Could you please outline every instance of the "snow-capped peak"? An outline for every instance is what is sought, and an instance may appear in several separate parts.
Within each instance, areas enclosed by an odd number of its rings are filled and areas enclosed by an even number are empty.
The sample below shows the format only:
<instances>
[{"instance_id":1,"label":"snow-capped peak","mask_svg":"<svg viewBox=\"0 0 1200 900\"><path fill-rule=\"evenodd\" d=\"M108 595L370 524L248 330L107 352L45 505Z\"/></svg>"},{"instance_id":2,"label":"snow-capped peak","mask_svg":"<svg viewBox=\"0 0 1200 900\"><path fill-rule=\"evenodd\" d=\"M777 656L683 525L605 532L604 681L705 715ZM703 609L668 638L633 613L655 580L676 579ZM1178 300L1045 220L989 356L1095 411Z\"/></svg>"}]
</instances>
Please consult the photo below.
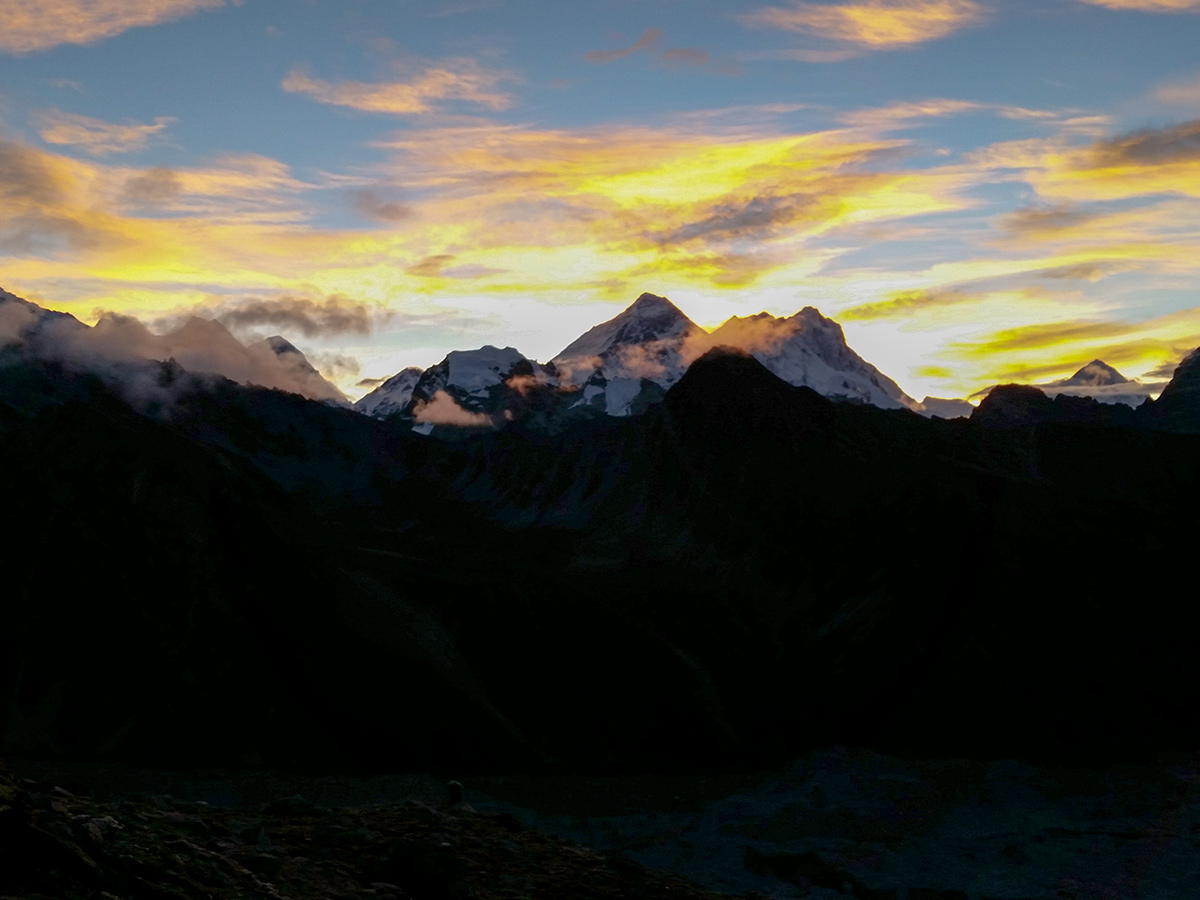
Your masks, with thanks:
<instances>
[{"instance_id":1,"label":"snow-capped peak","mask_svg":"<svg viewBox=\"0 0 1200 900\"><path fill-rule=\"evenodd\" d=\"M513 347L498 348L490 344L473 351L451 351L444 361L447 367L446 379L442 387L454 388L465 394L475 394L486 391L506 378L520 362L528 359Z\"/></svg>"},{"instance_id":2,"label":"snow-capped peak","mask_svg":"<svg viewBox=\"0 0 1200 900\"><path fill-rule=\"evenodd\" d=\"M683 357L684 344L691 338L703 335L703 331L670 301L657 295L644 293L628 307L614 318L594 327L568 346L552 360L566 384L577 387L590 384L598 390L601 384L630 397L628 402L605 405L610 414L626 415L642 381L646 380L665 388L678 381L686 367Z\"/></svg>"},{"instance_id":3,"label":"snow-capped peak","mask_svg":"<svg viewBox=\"0 0 1200 900\"><path fill-rule=\"evenodd\" d=\"M884 408L919 408L920 404L904 393L896 383L864 360L847 345L842 327L810 305L788 318L779 318L764 312L751 316L731 318L708 336L707 344L733 346L752 355L777 376L794 385L807 386L832 399L863 402Z\"/></svg>"},{"instance_id":4,"label":"snow-capped peak","mask_svg":"<svg viewBox=\"0 0 1200 900\"><path fill-rule=\"evenodd\" d=\"M1098 359L1094 359L1080 369L1069 378L1050 383L1054 386L1070 387L1079 386L1100 386L1124 384L1130 381L1117 370Z\"/></svg>"},{"instance_id":5,"label":"snow-capped peak","mask_svg":"<svg viewBox=\"0 0 1200 900\"><path fill-rule=\"evenodd\" d=\"M685 335L701 331L688 317L666 298L644 292L628 307L615 317L590 329L558 354L553 361L557 365L561 362L587 358L612 356L623 347L657 341L680 339Z\"/></svg>"}]
</instances>

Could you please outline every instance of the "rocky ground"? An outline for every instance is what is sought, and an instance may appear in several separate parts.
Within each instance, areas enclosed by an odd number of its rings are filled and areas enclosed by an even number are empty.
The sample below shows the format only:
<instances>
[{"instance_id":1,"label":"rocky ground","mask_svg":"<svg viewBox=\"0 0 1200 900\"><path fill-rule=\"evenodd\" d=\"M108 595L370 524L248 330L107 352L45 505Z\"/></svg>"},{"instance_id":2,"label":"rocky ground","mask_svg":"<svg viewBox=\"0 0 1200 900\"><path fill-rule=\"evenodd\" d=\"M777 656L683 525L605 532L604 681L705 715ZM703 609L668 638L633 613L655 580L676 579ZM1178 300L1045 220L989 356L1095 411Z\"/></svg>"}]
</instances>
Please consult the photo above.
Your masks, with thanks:
<instances>
[{"instance_id":1,"label":"rocky ground","mask_svg":"<svg viewBox=\"0 0 1200 900\"><path fill-rule=\"evenodd\" d=\"M106 800L76 794L59 785L19 778L0 762L0 898L28 900L115 900L219 898L429 900L513 900L543 898L675 898L679 900L717 900L721 895L700 888L681 877L643 867L616 854L603 855L529 829L511 815L482 815L449 793L440 804L411 800L383 806L329 808L296 796L250 807L240 803L220 805L161 796Z\"/></svg>"},{"instance_id":2,"label":"rocky ground","mask_svg":"<svg viewBox=\"0 0 1200 900\"><path fill-rule=\"evenodd\" d=\"M1005 760L904 759L837 747L816 751L774 771L713 773L465 775L460 802L444 776L288 773L276 770L155 770L123 765L14 761L27 782L5 774L0 786L0 898L355 897L394 898L744 898L752 900L1192 900L1200 895L1200 755L1176 754L1131 764L1072 767Z\"/></svg>"}]
</instances>

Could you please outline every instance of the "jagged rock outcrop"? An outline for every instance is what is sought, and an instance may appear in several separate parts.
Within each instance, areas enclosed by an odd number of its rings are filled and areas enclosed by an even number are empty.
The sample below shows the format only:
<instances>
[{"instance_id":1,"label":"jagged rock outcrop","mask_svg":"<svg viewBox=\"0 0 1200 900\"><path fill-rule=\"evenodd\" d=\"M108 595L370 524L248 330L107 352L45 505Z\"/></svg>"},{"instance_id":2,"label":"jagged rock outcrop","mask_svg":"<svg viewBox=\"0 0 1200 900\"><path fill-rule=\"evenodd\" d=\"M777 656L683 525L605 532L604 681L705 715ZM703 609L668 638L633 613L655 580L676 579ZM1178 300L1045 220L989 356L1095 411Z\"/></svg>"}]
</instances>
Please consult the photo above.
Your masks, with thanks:
<instances>
[{"instance_id":1,"label":"jagged rock outcrop","mask_svg":"<svg viewBox=\"0 0 1200 900\"><path fill-rule=\"evenodd\" d=\"M1195 434L1200 432L1200 347L1185 357L1175 371L1172 378L1156 401L1143 410L1143 421L1150 427L1160 430Z\"/></svg>"}]
</instances>

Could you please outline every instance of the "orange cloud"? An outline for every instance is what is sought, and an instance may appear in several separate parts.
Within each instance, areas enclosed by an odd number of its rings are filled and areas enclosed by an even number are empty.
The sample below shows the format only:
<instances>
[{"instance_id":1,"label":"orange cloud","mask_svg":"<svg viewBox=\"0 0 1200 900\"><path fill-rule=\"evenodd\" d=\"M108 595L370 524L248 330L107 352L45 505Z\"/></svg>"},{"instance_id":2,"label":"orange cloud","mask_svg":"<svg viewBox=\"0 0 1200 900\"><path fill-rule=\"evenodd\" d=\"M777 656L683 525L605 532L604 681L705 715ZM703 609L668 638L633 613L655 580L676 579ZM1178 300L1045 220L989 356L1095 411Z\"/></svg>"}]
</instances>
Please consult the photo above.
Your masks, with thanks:
<instances>
[{"instance_id":1,"label":"orange cloud","mask_svg":"<svg viewBox=\"0 0 1200 900\"><path fill-rule=\"evenodd\" d=\"M0 0L0 52L25 53L43 50L62 44L87 44L114 36L133 27L149 26L175 20L202 10L225 6L224 0L36 0Z\"/></svg>"},{"instance_id":2,"label":"orange cloud","mask_svg":"<svg viewBox=\"0 0 1200 900\"><path fill-rule=\"evenodd\" d=\"M49 144L78 146L91 155L102 156L117 153L137 152L144 148L149 138L160 133L176 119L169 117L157 117L152 125L118 125L78 114L67 113L57 109L47 109L34 114L42 140Z\"/></svg>"},{"instance_id":3,"label":"orange cloud","mask_svg":"<svg viewBox=\"0 0 1200 900\"><path fill-rule=\"evenodd\" d=\"M457 427L493 427L495 423L487 413L473 413L460 406L451 395L439 389L428 402L418 401L413 408L413 417L418 424L447 425Z\"/></svg>"},{"instance_id":4,"label":"orange cloud","mask_svg":"<svg viewBox=\"0 0 1200 900\"><path fill-rule=\"evenodd\" d=\"M983 7L971 0L866 0L860 3L828 4L797 2L787 8L765 7L740 16L740 20L748 26L785 29L874 49L884 49L907 46L941 38L980 20L984 13Z\"/></svg>"},{"instance_id":5,"label":"orange cloud","mask_svg":"<svg viewBox=\"0 0 1200 900\"><path fill-rule=\"evenodd\" d=\"M300 69L291 70L281 85L285 91L305 94L322 103L348 107L362 111L401 115L407 115L431 112L437 102L454 100L472 103L496 110L505 109L512 103L510 95L497 90L497 84L509 76L504 73L484 68L473 60L455 57L415 73L410 80L378 83L367 83L350 81L334 83L315 78Z\"/></svg>"}]
</instances>

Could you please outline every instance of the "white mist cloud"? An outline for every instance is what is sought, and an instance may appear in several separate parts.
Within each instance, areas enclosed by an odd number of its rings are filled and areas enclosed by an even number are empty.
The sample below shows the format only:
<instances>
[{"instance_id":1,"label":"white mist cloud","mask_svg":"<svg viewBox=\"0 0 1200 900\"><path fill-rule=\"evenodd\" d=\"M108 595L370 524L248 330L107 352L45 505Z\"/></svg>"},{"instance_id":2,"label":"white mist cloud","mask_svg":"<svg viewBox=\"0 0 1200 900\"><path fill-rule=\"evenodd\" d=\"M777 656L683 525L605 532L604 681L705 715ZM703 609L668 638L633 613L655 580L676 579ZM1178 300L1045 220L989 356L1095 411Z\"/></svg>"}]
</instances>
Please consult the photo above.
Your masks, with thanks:
<instances>
[{"instance_id":1,"label":"white mist cloud","mask_svg":"<svg viewBox=\"0 0 1200 900\"><path fill-rule=\"evenodd\" d=\"M298 350L281 340L242 344L221 322L194 317L174 329L158 335L136 318L112 313L104 314L93 328L70 316L48 312L10 295L0 295L0 344L16 344L20 353L35 358L57 361L76 369L94 372L125 390L127 396L142 393L144 377L137 370L137 363L174 361L193 375L218 375L239 383L289 391L314 400L346 404L346 398L316 370Z\"/></svg>"},{"instance_id":2,"label":"white mist cloud","mask_svg":"<svg viewBox=\"0 0 1200 900\"><path fill-rule=\"evenodd\" d=\"M439 389L428 402L417 402L413 412L415 421L419 424L446 425L461 427L490 427L494 425L492 418L484 413L473 413L466 410L457 403L451 395Z\"/></svg>"},{"instance_id":3,"label":"white mist cloud","mask_svg":"<svg viewBox=\"0 0 1200 900\"><path fill-rule=\"evenodd\" d=\"M683 363L689 365L709 350L717 346L729 346L751 355L772 355L793 335L799 326L798 322L790 318L779 318L769 315L761 314L756 316L732 317L714 332L699 332L691 334L686 338L680 352Z\"/></svg>"}]
</instances>

